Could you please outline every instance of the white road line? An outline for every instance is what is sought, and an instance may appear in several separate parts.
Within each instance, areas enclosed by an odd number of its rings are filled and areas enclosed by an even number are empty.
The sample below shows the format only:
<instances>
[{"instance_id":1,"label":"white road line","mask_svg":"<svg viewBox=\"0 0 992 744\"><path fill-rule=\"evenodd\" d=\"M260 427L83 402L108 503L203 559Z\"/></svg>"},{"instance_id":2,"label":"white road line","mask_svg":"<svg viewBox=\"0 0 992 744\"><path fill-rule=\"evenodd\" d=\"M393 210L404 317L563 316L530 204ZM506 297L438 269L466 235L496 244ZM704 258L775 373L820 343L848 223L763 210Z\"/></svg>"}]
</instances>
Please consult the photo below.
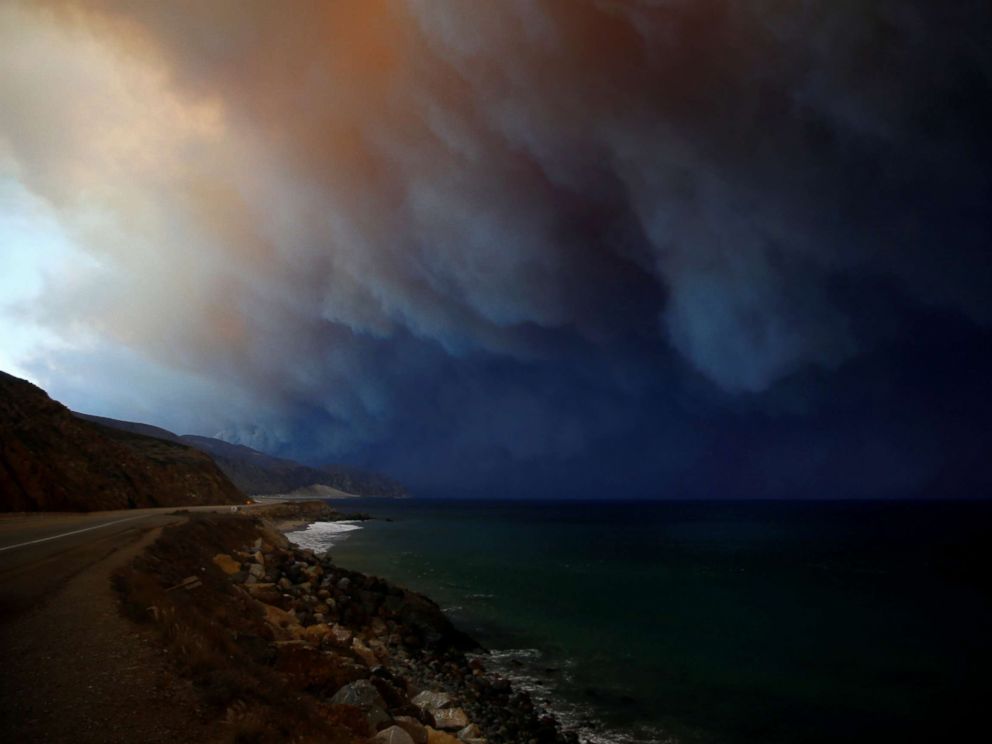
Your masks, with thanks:
<instances>
[{"instance_id":1,"label":"white road line","mask_svg":"<svg viewBox=\"0 0 992 744\"><path fill-rule=\"evenodd\" d=\"M138 515L132 517L120 519L88 527L51 536L37 539L9 546L0 547L0 552L56 539L93 530L111 525L143 518L150 515Z\"/></svg>"}]
</instances>

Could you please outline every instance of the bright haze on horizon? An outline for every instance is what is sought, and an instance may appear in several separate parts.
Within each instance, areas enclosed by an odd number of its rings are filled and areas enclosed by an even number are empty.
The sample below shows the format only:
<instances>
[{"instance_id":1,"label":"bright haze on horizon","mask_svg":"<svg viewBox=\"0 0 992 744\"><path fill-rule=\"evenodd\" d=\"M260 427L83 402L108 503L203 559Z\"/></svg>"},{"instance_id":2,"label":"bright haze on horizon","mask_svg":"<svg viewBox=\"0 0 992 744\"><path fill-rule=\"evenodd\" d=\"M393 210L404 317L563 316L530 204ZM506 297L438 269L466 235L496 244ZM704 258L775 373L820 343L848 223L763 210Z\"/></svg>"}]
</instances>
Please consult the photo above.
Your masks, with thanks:
<instances>
[{"instance_id":1,"label":"bright haze on horizon","mask_svg":"<svg viewBox=\"0 0 992 744\"><path fill-rule=\"evenodd\" d=\"M676 0L547 1L375 0L346 3L3 1L0 10L0 369L27 377L76 410L215 436L312 463L345 462L385 471L423 495L813 498L988 495L992 479L992 256L992 13L986 3Z\"/></svg>"}]
</instances>

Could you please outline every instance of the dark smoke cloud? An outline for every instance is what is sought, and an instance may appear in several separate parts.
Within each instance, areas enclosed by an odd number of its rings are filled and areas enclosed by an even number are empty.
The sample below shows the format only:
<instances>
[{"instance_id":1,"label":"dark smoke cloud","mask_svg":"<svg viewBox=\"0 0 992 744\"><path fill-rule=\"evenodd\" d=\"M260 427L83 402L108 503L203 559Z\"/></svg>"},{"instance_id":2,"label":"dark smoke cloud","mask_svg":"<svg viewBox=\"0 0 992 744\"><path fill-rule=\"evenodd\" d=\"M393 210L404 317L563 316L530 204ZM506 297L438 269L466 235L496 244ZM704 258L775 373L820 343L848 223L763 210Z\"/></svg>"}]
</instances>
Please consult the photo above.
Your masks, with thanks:
<instances>
[{"instance_id":1,"label":"dark smoke cloud","mask_svg":"<svg viewBox=\"0 0 992 744\"><path fill-rule=\"evenodd\" d=\"M0 133L22 183L50 201L102 266L98 278L57 287L41 315L56 329L72 323L192 381L189 396L213 400L192 416L155 403L158 419L221 429L231 438L314 460L351 458L385 466L425 488L608 489L624 482L635 493L781 495L819 486L850 494L904 492L941 479L987 402L938 437L933 426L944 406L981 388L953 355L918 354L913 340L936 348L952 335L969 349L988 342L992 313L990 104L992 15L982 3L864 2L569 1L477 3L415 0L353 3L54 3L8 10L9 33L46 41L0 58L15 70L41 58L45 80L6 79ZM930 372L933 400L909 384L889 392L885 380L905 363ZM64 367L81 351L50 355ZM96 225L82 216L95 210L110 216ZM86 351L96 367L109 356ZM58 117L67 127L37 126ZM980 354L968 369L989 366Z\"/></svg>"}]
</instances>

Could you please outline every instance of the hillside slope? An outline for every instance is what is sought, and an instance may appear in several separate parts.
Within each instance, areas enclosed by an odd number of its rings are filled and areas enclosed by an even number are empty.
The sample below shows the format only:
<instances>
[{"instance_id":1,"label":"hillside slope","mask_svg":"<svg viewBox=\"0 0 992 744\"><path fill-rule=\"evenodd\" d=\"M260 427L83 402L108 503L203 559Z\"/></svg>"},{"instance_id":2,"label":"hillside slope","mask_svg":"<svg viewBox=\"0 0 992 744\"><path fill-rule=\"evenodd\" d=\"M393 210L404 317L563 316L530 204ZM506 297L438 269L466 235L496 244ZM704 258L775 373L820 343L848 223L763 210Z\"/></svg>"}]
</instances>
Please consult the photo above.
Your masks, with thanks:
<instances>
[{"instance_id":1,"label":"hillside slope","mask_svg":"<svg viewBox=\"0 0 992 744\"><path fill-rule=\"evenodd\" d=\"M178 443L182 443L181 438L174 433L166 429L152 425L138 422L120 420L87 414L80 413L73 411L73 416L109 428Z\"/></svg>"},{"instance_id":2,"label":"hillside slope","mask_svg":"<svg viewBox=\"0 0 992 744\"><path fill-rule=\"evenodd\" d=\"M208 456L184 444L111 428L75 417L70 410L30 383L0 371L0 511L88 511L142 507L240 503L244 496Z\"/></svg>"},{"instance_id":3,"label":"hillside slope","mask_svg":"<svg viewBox=\"0 0 992 744\"><path fill-rule=\"evenodd\" d=\"M314 468L289 459L275 457L243 445L233 444L217 438L194 435L178 435L165 429L146 424L75 413L80 419L128 432L146 435L191 446L210 456L233 483L245 493L254 495L287 493L312 486L327 486L353 495L397 498L407 496L406 489L398 482L381 474L338 465Z\"/></svg>"}]
</instances>

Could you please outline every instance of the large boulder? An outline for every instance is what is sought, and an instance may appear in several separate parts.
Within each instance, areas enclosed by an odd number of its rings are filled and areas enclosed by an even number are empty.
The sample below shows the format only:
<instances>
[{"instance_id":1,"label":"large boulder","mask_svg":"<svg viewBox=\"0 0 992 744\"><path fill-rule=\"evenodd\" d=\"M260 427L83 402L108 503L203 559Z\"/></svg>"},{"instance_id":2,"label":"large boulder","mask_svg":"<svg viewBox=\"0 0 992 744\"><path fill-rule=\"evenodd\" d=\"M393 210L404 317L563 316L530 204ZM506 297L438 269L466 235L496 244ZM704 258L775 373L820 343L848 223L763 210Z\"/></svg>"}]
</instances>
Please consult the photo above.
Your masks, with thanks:
<instances>
[{"instance_id":1,"label":"large boulder","mask_svg":"<svg viewBox=\"0 0 992 744\"><path fill-rule=\"evenodd\" d=\"M256 583L252 584L246 584L244 588L252 598L256 599L263 603L271 605L281 600L281 594L273 583Z\"/></svg>"},{"instance_id":2,"label":"large boulder","mask_svg":"<svg viewBox=\"0 0 992 744\"><path fill-rule=\"evenodd\" d=\"M294 636L294 629L299 626L299 621L294 613L285 611L272 605L259 602L264 612L264 620L273 630L277 636L282 638Z\"/></svg>"},{"instance_id":3,"label":"large boulder","mask_svg":"<svg viewBox=\"0 0 992 744\"><path fill-rule=\"evenodd\" d=\"M373 705L364 711L371 731L377 731L393 724L392 716L382 707L378 705Z\"/></svg>"},{"instance_id":4,"label":"large boulder","mask_svg":"<svg viewBox=\"0 0 992 744\"><path fill-rule=\"evenodd\" d=\"M466 712L461 708L444 708L432 711L435 721L436 727L443 730L458 731L468 727L471 722Z\"/></svg>"},{"instance_id":5,"label":"large boulder","mask_svg":"<svg viewBox=\"0 0 992 744\"><path fill-rule=\"evenodd\" d=\"M344 686L335 693L330 702L334 704L340 704L349 705L367 710L375 706L385 709L386 705L379 692L373 684L367 679L361 679Z\"/></svg>"},{"instance_id":6,"label":"large boulder","mask_svg":"<svg viewBox=\"0 0 992 744\"><path fill-rule=\"evenodd\" d=\"M398 725L393 725L384 729L374 736L371 741L381 744L415 744L415 742L406 730Z\"/></svg>"},{"instance_id":7,"label":"large boulder","mask_svg":"<svg viewBox=\"0 0 992 744\"><path fill-rule=\"evenodd\" d=\"M380 665L380 661L369 647L356 636L352 641L352 648L356 655L363 660L366 665L372 668Z\"/></svg>"},{"instance_id":8,"label":"large boulder","mask_svg":"<svg viewBox=\"0 0 992 744\"><path fill-rule=\"evenodd\" d=\"M428 736L428 744L462 744L458 738L451 734L441 731L427 725L426 729Z\"/></svg>"},{"instance_id":9,"label":"large boulder","mask_svg":"<svg viewBox=\"0 0 992 744\"><path fill-rule=\"evenodd\" d=\"M424 690L416 695L411 701L414 705L423 710L433 711L453 706L453 699L448 693L428 690Z\"/></svg>"},{"instance_id":10,"label":"large boulder","mask_svg":"<svg viewBox=\"0 0 992 744\"><path fill-rule=\"evenodd\" d=\"M418 720L410 716L396 716L394 719L395 724L403 728L410 736L414 744L427 744L428 740L427 730L423 724Z\"/></svg>"},{"instance_id":11,"label":"large boulder","mask_svg":"<svg viewBox=\"0 0 992 744\"><path fill-rule=\"evenodd\" d=\"M219 553L213 557L212 561L221 571L227 575L232 575L241 571L241 564L235 560L230 555L223 553Z\"/></svg>"},{"instance_id":12,"label":"large boulder","mask_svg":"<svg viewBox=\"0 0 992 744\"><path fill-rule=\"evenodd\" d=\"M305 640L316 645L320 645L324 638L328 637L331 633L331 629L325 624L319 623L306 627L303 632Z\"/></svg>"},{"instance_id":13,"label":"large boulder","mask_svg":"<svg viewBox=\"0 0 992 744\"><path fill-rule=\"evenodd\" d=\"M464 651L471 651L480 649L479 644L466 634L456 629L437 604L422 595L411 592L404 592L401 599L393 597L386 598L387 609L393 608L398 620L408 631L408 644L417 647L423 646L429 648L448 648Z\"/></svg>"},{"instance_id":14,"label":"large boulder","mask_svg":"<svg viewBox=\"0 0 992 744\"><path fill-rule=\"evenodd\" d=\"M340 625L334 624L336 625L331 626L331 636L334 640L334 641L340 645L350 645L352 638L352 631Z\"/></svg>"},{"instance_id":15,"label":"large boulder","mask_svg":"<svg viewBox=\"0 0 992 744\"><path fill-rule=\"evenodd\" d=\"M262 536L263 541L262 549L264 550L267 544L270 550L274 549L289 549L291 546L289 539L280 531L275 528L268 520L263 519L259 531Z\"/></svg>"},{"instance_id":16,"label":"large boulder","mask_svg":"<svg viewBox=\"0 0 992 744\"><path fill-rule=\"evenodd\" d=\"M464 744L487 744L487 741L478 725L472 723L457 732L457 738L461 740Z\"/></svg>"}]
</instances>

